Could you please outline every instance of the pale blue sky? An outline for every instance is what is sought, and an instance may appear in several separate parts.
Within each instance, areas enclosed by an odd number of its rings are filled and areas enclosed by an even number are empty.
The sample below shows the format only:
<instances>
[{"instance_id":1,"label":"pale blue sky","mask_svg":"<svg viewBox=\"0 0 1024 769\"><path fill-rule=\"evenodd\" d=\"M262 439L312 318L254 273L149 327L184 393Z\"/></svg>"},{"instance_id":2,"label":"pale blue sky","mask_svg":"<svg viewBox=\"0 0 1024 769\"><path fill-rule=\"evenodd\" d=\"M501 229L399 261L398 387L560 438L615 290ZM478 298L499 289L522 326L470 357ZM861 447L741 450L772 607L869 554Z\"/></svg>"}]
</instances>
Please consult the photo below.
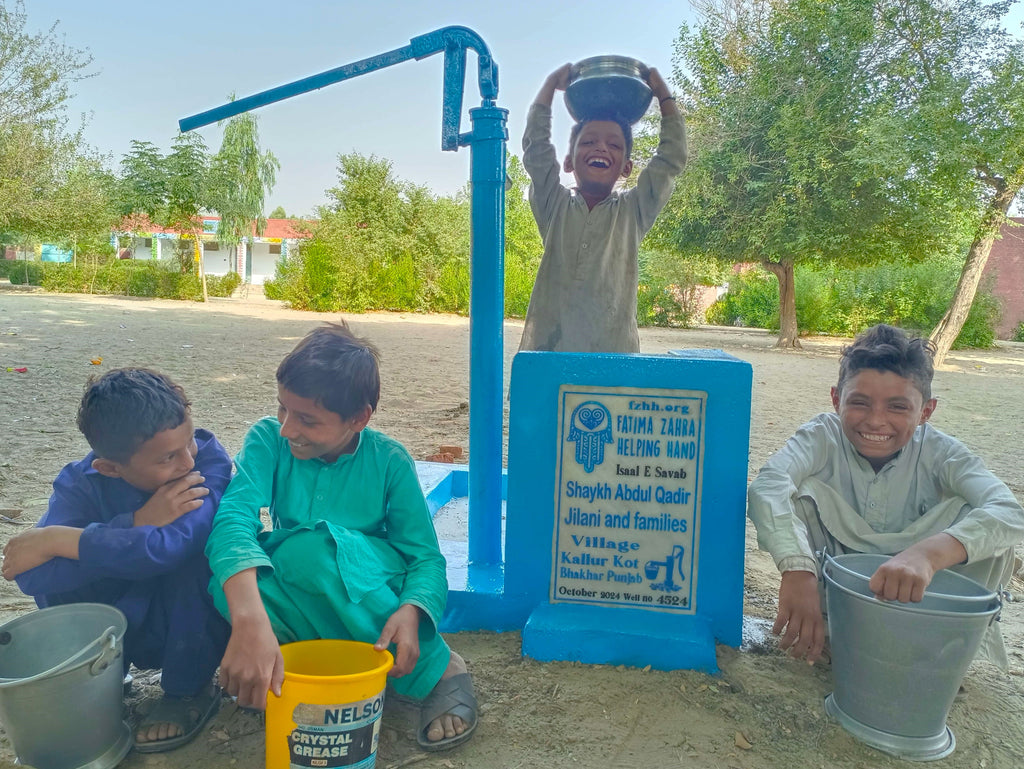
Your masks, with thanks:
<instances>
[{"instance_id":1,"label":"pale blue sky","mask_svg":"<svg viewBox=\"0 0 1024 769\"><path fill-rule=\"evenodd\" d=\"M406 45L411 38L452 24L470 27L484 39L500 69L499 105L509 110L509 149L519 155L525 112L547 74L562 63L601 54L631 55L669 75L679 26L695 18L688 2L600 0L507 0L500 2L453 3L446 0L272 0L178 0L166 3L143 0L26 0L31 29L43 29L55 20L70 44L91 50L97 76L77 84L71 114L88 113L86 140L118 163L132 139L149 140L167 152L179 119L222 104L232 92L241 97ZM396 175L445 194L456 191L469 179L469 150L440 151L442 55L423 60L406 62L257 110L262 142L283 164L266 210L282 204L290 214L306 214L325 201L324 190L337 184L337 155L353 151L392 159ZM469 53L464 107L479 106L474 55ZM564 108L556 104L554 131L559 152L564 150L570 123ZM220 146L221 127L199 129L213 152ZM1017 4L1008 19L1018 31L1024 14ZM462 131L469 131L468 117L463 118Z\"/></svg>"},{"instance_id":2,"label":"pale blue sky","mask_svg":"<svg viewBox=\"0 0 1024 769\"><path fill-rule=\"evenodd\" d=\"M526 109L548 73L563 63L601 54L631 55L668 74L680 24L693 15L687 2L599 0L584 2L513 0L469 3L414 0L281 0L149 2L145 0L27 0L31 28L40 29L56 19L70 43L90 49L98 77L78 83L72 113L91 112L85 138L118 163L132 139L147 140L168 151L180 118L223 104L231 92L241 97L408 44L411 38L452 24L470 27L484 39L499 67L499 105L509 110L509 148L519 155ZM442 54L422 60L406 62L257 110L262 142L283 164L266 210L282 204L289 213L307 214L324 201L324 190L337 184L337 155L354 150L391 159L397 176L449 194L469 181L469 149L441 152ZM465 108L479 106L475 54L468 54ZM567 140L570 122L562 107L556 116L556 140ZM213 151L219 146L223 129L213 126L199 130ZM462 131L469 131L468 117L463 118Z\"/></svg>"}]
</instances>

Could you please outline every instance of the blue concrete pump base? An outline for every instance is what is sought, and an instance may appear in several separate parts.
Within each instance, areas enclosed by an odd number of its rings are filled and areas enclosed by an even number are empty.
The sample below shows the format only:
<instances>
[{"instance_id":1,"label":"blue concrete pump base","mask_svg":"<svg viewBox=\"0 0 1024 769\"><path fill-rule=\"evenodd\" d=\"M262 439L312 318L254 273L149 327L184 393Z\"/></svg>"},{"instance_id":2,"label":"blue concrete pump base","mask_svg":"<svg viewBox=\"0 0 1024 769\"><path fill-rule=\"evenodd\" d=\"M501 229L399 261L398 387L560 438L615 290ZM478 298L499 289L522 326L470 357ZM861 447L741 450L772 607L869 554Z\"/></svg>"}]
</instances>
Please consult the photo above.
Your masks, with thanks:
<instances>
[{"instance_id":1,"label":"blue concrete pump base","mask_svg":"<svg viewBox=\"0 0 1024 769\"><path fill-rule=\"evenodd\" d=\"M560 604L542 604L533 611L522 633L522 648L525 655L541 661L574 660L590 664L625 665L635 667L648 666L660 670L694 669L713 674L718 672L714 639L709 621L699 616L666 616L643 610Z\"/></svg>"}]
</instances>

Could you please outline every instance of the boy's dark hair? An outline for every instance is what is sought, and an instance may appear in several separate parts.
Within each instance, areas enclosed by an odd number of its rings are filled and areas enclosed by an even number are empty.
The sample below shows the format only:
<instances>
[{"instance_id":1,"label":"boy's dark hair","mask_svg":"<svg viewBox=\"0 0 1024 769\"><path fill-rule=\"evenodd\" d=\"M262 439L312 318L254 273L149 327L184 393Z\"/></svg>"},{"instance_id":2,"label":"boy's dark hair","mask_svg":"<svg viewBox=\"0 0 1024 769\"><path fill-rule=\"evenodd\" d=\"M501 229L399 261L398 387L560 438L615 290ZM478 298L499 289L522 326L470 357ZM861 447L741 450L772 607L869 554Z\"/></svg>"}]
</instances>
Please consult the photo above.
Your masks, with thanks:
<instances>
[{"instance_id":1,"label":"boy's dark hair","mask_svg":"<svg viewBox=\"0 0 1024 769\"><path fill-rule=\"evenodd\" d=\"M935 350L933 343L923 338L910 336L902 330L886 324L879 324L866 330L857 336L852 344L842 350L837 388L841 392L846 381L864 369L872 369L883 372L888 371L910 380L921 393L925 401L930 400L933 375L933 357Z\"/></svg>"},{"instance_id":2,"label":"boy's dark hair","mask_svg":"<svg viewBox=\"0 0 1024 769\"><path fill-rule=\"evenodd\" d=\"M570 133L569 150L569 154L571 157L575 149L576 143L584 126L594 121L611 122L618 124L623 133L625 141L625 159L630 159L633 145L633 139L632 128L629 123L614 115L603 117L591 117L580 121L573 125Z\"/></svg>"},{"instance_id":3,"label":"boy's dark hair","mask_svg":"<svg viewBox=\"0 0 1024 769\"><path fill-rule=\"evenodd\" d=\"M160 432L179 427L188 415L190 404L182 388L165 375L145 368L120 368L89 379L78 410L77 425L97 457L120 463L127 463L142 444Z\"/></svg>"},{"instance_id":4,"label":"boy's dark hair","mask_svg":"<svg viewBox=\"0 0 1024 769\"><path fill-rule=\"evenodd\" d=\"M375 412L380 394L379 351L368 341L355 336L343 321L339 323L330 323L310 331L284 359L277 369L276 377L280 386L301 397L311 399L344 419L358 415L368 404Z\"/></svg>"}]
</instances>

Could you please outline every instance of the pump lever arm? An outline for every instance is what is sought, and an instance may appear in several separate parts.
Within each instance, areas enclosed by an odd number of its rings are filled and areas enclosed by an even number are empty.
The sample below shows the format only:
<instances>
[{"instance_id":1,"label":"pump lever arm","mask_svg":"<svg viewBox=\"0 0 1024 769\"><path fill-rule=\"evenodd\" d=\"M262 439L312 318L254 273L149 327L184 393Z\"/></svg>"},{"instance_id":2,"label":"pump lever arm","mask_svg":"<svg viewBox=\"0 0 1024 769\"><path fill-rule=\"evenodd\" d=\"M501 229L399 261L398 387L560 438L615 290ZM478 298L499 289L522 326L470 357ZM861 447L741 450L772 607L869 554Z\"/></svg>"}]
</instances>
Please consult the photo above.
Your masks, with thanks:
<instances>
[{"instance_id":1,"label":"pump lever arm","mask_svg":"<svg viewBox=\"0 0 1024 769\"><path fill-rule=\"evenodd\" d=\"M471 47L478 56L478 83L484 106L491 106L497 96L498 86L497 65L493 60L485 43L473 30L459 26L450 26L413 38L409 45L348 64L258 93L182 119L178 123L182 132L208 125L260 107L415 58L419 60L443 51L445 55L444 70L444 98L442 110L442 150L457 150L459 145L459 125L461 117L466 50Z\"/></svg>"}]
</instances>

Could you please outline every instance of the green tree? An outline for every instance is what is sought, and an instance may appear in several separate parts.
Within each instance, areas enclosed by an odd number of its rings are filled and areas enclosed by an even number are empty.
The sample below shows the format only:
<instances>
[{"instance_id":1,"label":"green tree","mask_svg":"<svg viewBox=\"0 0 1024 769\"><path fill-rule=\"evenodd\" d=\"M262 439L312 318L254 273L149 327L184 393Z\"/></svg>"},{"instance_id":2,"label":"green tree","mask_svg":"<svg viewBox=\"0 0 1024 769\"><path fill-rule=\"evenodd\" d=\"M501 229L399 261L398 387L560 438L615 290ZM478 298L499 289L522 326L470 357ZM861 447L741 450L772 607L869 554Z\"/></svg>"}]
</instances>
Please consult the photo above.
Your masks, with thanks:
<instances>
[{"instance_id":1,"label":"green tree","mask_svg":"<svg viewBox=\"0 0 1024 769\"><path fill-rule=\"evenodd\" d=\"M227 120L220 149L212 159L209 179L210 205L219 213L218 239L235 248L242 238L262 235L266 226L264 211L265 197L273 190L280 164L271 151L261 151L256 116L249 111Z\"/></svg>"},{"instance_id":2,"label":"green tree","mask_svg":"<svg viewBox=\"0 0 1024 769\"><path fill-rule=\"evenodd\" d=\"M507 186L505 200L505 315L515 317L525 317L531 294L543 252L543 244L526 195L530 181L520 159L513 154L507 157Z\"/></svg>"},{"instance_id":3,"label":"green tree","mask_svg":"<svg viewBox=\"0 0 1024 769\"><path fill-rule=\"evenodd\" d=\"M189 233L193 242L193 261L197 267L202 285L203 302L208 301L208 290L202 254L202 214L210 197L209 190L209 179L210 157L205 143L200 135L191 132L180 134L173 139L171 152L165 160L168 183L168 198L163 223L170 228Z\"/></svg>"},{"instance_id":4,"label":"green tree","mask_svg":"<svg viewBox=\"0 0 1024 769\"><path fill-rule=\"evenodd\" d=\"M0 3L0 133L13 125L33 123L55 125L63 121L66 102L71 96L71 87L76 81L93 76L85 71L92 62L92 56L87 51L67 46L57 32L57 21L44 32L32 34L27 31L27 15L23 0Z\"/></svg>"},{"instance_id":5,"label":"green tree","mask_svg":"<svg viewBox=\"0 0 1024 769\"><path fill-rule=\"evenodd\" d=\"M78 254L83 247L93 254L109 252L110 233L115 228L119 218L116 197L116 179L104 166L100 157L80 156L61 184L53 193L53 202L47 227L49 236L70 248L77 264Z\"/></svg>"},{"instance_id":6,"label":"green tree","mask_svg":"<svg viewBox=\"0 0 1024 769\"><path fill-rule=\"evenodd\" d=\"M1001 24L1010 2L907 0L886 7L885 23L907 51L900 79L915 85L914 99L892 97L915 163L914 171L930 179L942 200L957 207L956 214L967 223L962 243L966 256L951 303L930 336L936 347L935 361L940 364L960 334L969 315L992 246L1014 201L1020 199L1024 178L1024 42L1009 35Z\"/></svg>"},{"instance_id":7,"label":"green tree","mask_svg":"<svg viewBox=\"0 0 1024 769\"><path fill-rule=\"evenodd\" d=\"M132 140L130 151L123 156L120 165L120 177L118 187L118 207L121 215L144 214L152 221L156 221L163 217L168 197L168 169L163 155L157 147L148 141Z\"/></svg>"},{"instance_id":8,"label":"green tree","mask_svg":"<svg viewBox=\"0 0 1024 769\"><path fill-rule=\"evenodd\" d=\"M32 33L27 30L27 15L22 0L0 3L0 231L16 231L15 237L23 242L42 236L52 219L54 203L51 193L63 184L76 159L81 132L67 129L66 106L74 83L91 75L85 71L93 60L87 52L66 45L58 34L56 22L44 32Z\"/></svg>"},{"instance_id":9,"label":"green tree","mask_svg":"<svg viewBox=\"0 0 1024 769\"><path fill-rule=\"evenodd\" d=\"M894 94L914 99L919 89L907 73L907 61L920 54L897 37L881 12L886 5L872 0L793 0L786 4L757 3L721 6L694 33L684 27L677 49L679 78L691 116L692 164L682 176L670 214L675 216L675 242L684 252L707 253L729 262L760 262L779 282L780 322L779 346L799 346L794 275L795 264L863 264L893 258L917 260L958 246L964 222L961 216L935 217L946 205L908 146L902 121L894 117Z\"/></svg>"},{"instance_id":10,"label":"green tree","mask_svg":"<svg viewBox=\"0 0 1024 769\"><path fill-rule=\"evenodd\" d=\"M287 219L289 218L283 206L278 206L271 211L267 218L270 219Z\"/></svg>"},{"instance_id":11,"label":"green tree","mask_svg":"<svg viewBox=\"0 0 1024 769\"><path fill-rule=\"evenodd\" d=\"M0 232L13 232L22 244L44 236L52 219L54 206L53 191L60 186L75 163L79 141L78 135L69 135L44 123L17 123L0 130Z\"/></svg>"},{"instance_id":12,"label":"green tree","mask_svg":"<svg viewBox=\"0 0 1024 769\"><path fill-rule=\"evenodd\" d=\"M338 185L327 191L328 204L320 208L309 240L302 247L299 254L280 265L268 292L297 306L320 310L347 310L388 309L465 312L468 306L469 242L469 206L465 196L435 196L426 188L394 177L390 160L353 153L339 156Z\"/></svg>"}]
</instances>

